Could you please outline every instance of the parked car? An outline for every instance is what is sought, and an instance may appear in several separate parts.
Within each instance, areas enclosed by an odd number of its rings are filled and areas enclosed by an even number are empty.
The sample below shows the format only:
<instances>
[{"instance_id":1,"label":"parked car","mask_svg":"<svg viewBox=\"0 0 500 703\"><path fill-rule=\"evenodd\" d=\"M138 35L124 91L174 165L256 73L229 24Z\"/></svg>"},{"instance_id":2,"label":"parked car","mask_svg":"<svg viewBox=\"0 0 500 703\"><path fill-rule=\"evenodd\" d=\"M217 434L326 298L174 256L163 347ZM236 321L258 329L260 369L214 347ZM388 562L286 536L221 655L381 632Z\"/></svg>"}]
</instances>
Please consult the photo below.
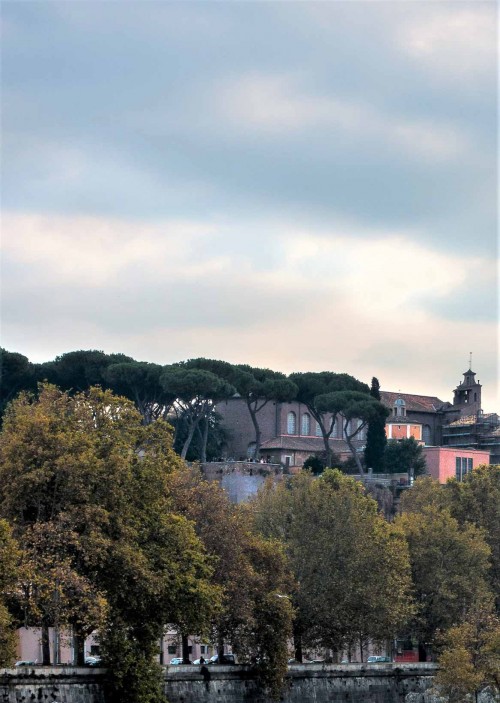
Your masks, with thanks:
<instances>
[{"instance_id":1,"label":"parked car","mask_svg":"<svg viewBox=\"0 0 500 703\"><path fill-rule=\"evenodd\" d=\"M224 654L220 664L227 665L236 665L235 655L233 654ZM217 654L209 659L207 663L211 665L215 664L219 664L219 658Z\"/></svg>"},{"instance_id":2,"label":"parked car","mask_svg":"<svg viewBox=\"0 0 500 703\"><path fill-rule=\"evenodd\" d=\"M33 666L37 665L37 661L24 660L20 660L15 663L15 667L28 666Z\"/></svg>"},{"instance_id":3,"label":"parked car","mask_svg":"<svg viewBox=\"0 0 500 703\"><path fill-rule=\"evenodd\" d=\"M172 665L182 665L183 663L183 658L181 657L172 658L169 664ZM190 660L189 663L190 664L191 664Z\"/></svg>"},{"instance_id":4,"label":"parked car","mask_svg":"<svg viewBox=\"0 0 500 703\"><path fill-rule=\"evenodd\" d=\"M89 666L94 666L96 667L100 665L101 661L101 657L96 655L91 655L85 658L85 664Z\"/></svg>"},{"instance_id":5,"label":"parked car","mask_svg":"<svg viewBox=\"0 0 500 703\"><path fill-rule=\"evenodd\" d=\"M390 657L384 656L371 656L367 658L367 663L392 663L392 659Z\"/></svg>"}]
</instances>

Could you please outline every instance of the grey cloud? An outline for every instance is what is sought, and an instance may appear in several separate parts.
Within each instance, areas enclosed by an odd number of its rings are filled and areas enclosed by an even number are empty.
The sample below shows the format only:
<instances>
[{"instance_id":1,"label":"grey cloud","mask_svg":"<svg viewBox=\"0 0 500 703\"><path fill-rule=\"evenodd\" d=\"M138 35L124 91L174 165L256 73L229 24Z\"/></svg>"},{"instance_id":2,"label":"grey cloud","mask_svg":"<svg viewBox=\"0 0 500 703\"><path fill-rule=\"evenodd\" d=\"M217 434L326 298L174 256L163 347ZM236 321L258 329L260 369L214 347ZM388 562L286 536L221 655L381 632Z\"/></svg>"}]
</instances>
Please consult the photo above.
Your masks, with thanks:
<instances>
[{"instance_id":1,"label":"grey cloud","mask_svg":"<svg viewBox=\"0 0 500 703\"><path fill-rule=\"evenodd\" d=\"M257 277L252 282L234 281L200 280L196 282L180 281L151 282L149 286L138 285L124 277L122 285L103 288L90 288L81 283L77 283L67 290L63 287L36 286L37 292L34 296L32 285L8 286L4 295L2 321L6 330L21 320L26 325L35 324L44 319L53 324L59 322L63 331L66 320L78 320L81 325L93 324L109 333L141 332L146 335L158 330L173 331L196 329L224 329L231 330L251 329L266 324L284 314L292 294L290 290L274 289L260 285ZM303 295L293 304L298 313L303 313L314 301L314 292L309 295Z\"/></svg>"},{"instance_id":2,"label":"grey cloud","mask_svg":"<svg viewBox=\"0 0 500 703\"><path fill-rule=\"evenodd\" d=\"M207 217L221 211L241 221L258 212L264 219L283 214L304 222L327 224L342 216L358 221L365 237L370 226L419 229L419 236L440 249L464 245L473 232L481 247L493 252L496 238L496 90L494 49L491 71L459 86L433 83L428 71L402 52L396 40L401 23L413 15L422 17L433 8L411 10L366 3L318 4L312 12L297 4L188 4L185 9L176 3L150 4L151 13L140 13L133 3L119 9L98 3L82 12L65 4L10 5L5 13L15 31L5 45L4 76L6 155L4 159L4 208L120 215L131 217L151 218L187 212ZM310 95L353 100L395 118L450 124L472 145L457 161L435 163L410 157L397 142L382 142L368 132L352 138L328 125L293 134L280 133L271 140L224 121L217 110L215 92L222 80L236 80L250 71L274 74L285 71L300 77L299 85ZM34 174L29 152L21 146L32 139L84 155L83 172L72 179L64 177L64 164L39 156Z\"/></svg>"},{"instance_id":3,"label":"grey cloud","mask_svg":"<svg viewBox=\"0 0 500 703\"><path fill-rule=\"evenodd\" d=\"M446 297L434 297L430 299L424 295L415 296L418 305L423 307L435 315L444 319L462 322L471 321L493 323L498 322L498 282L492 279L492 275L482 278L479 273L475 278L470 278L463 284Z\"/></svg>"}]
</instances>

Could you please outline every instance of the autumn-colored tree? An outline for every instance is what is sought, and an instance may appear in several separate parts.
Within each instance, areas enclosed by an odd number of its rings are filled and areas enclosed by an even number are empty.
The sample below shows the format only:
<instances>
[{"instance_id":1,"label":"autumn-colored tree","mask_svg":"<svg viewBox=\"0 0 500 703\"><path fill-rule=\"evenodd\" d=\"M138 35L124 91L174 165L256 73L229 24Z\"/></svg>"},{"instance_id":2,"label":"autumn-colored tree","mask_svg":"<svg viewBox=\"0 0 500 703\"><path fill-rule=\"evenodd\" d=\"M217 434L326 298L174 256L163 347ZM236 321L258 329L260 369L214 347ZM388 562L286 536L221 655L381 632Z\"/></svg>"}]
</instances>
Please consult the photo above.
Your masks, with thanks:
<instances>
[{"instance_id":1,"label":"autumn-colored tree","mask_svg":"<svg viewBox=\"0 0 500 703\"><path fill-rule=\"evenodd\" d=\"M409 596L410 576L407 548L403 537L378 514L376 502L365 495L362 485L336 471L327 470L318 480L304 472L273 489L269 485L253 503L256 524L264 534L283 541L295 578L292 602L297 612L295 624L296 657L301 660L301 645L324 647L338 653L358 643L364 645L368 639L380 641L391 637L410 615L411 605Z\"/></svg>"},{"instance_id":2,"label":"autumn-colored tree","mask_svg":"<svg viewBox=\"0 0 500 703\"><path fill-rule=\"evenodd\" d=\"M474 602L488 595L488 575L490 550L484 539L484 532L470 524L459 525L449 511L430 504L419 512L405 512L396 519L396 526L405 536L408 543L413 583L413 595L416 605L416 612L410 624L411 632L418 639L420 656L424 661L431 646L435 644L438 631L447 629L461 621Z\"/></svg>"},{"instance_id":3,"label":"autumn-colored tree","mask_svg":"<svg viewBox=\"0 0 500 703\"><path fill-rule=\"evenodd\" d=\"M251 515L245 507L231 503L226 493L218 483L205 481L197 468L175 472L170 478L170 487L176 509L191 520L208 553L213 559L213 582L221 589L223 606L214 614L212 624L217 642L219 656L222 660L224 643L229 641L241 660L257 660L260 681L275 694L279 689L286 671L287 655L287 642L291 628L291 607L287 599L280 599L275 594L285 595L290 589L291 580L283 550L280 545L253 532Z\"/></svg>"},{"instance_id":4,"label":"autumn-colored tree","mask_svg":"<svg viewBox=\"0 0 500 703\"><path fill-rule=\"evenodd\" d=\"M444 648L438 660L439 666L435 681L436 688L441 698L451 703L461 703L474 695L476 702L481 691L488 690L492 698L496 700L500 694L500 619L492 613L487 603L482 602L473 605L463 622L449 629L444 635L443 640Z\"/></svg>"},{"instance_id":5,"label":"autumn-colored tree","mask_svg":"<svg viewBox=\"0 0 500 703\"><path fill-rule=\"evenodd\" d=\"M0 667L7 667L12 665L15 655L15 637L14 622L8 607L7 600L9 596L13 597L17 582L18 574L19 550L15 541L12 536L11 528L5 520L0 519Z\"/></svg>"},{"instance_id":6,"label":"autumn-colored tree","mask_svg":"<svg viewBox=\"0 0 500 703\"><path fill-rule=\"evenodd\" d=\"M27 560L40 565L45 581L33 580L38 589L29 591L41 613L54 622L56 618L89 628L94 617L82 597L88 579L106 601L107 619L101 630L101 642L110 667L110 700L134 703L156 703L161 697L161 682L152 660L165 625L180 611L191 609L194 593L202 592L204 605L218 594L210 585L211 567L189 521L173 512L168 489L168 476L183 464L173 450L171 428L161 420L146 426L132 402L97 388L71 396L51 386L41 387L38 400L22 394L8 409L0 439L0 515L9 519L16 534L28 539ZM60 544L60 524L71 537L66 545ZM208 619L202 607L198 608L190 618ZM55 554L61 558L57 568Z\"/></svg>"},{"instance_id":7,"label":"autumn-colored tree","mask_svg":"<svg viewBox=\"0 0 500 703\"><path fill-rule=\"evenodd\" d=\"M450 507L449 498L444 486L434 479L429 476L424 476L417 479L414 483L411 489L404 492L400 501L400 506L401 512L408 513L420 513L430 507L434 507L438 510Z\"/></svg>"}]
</instances>

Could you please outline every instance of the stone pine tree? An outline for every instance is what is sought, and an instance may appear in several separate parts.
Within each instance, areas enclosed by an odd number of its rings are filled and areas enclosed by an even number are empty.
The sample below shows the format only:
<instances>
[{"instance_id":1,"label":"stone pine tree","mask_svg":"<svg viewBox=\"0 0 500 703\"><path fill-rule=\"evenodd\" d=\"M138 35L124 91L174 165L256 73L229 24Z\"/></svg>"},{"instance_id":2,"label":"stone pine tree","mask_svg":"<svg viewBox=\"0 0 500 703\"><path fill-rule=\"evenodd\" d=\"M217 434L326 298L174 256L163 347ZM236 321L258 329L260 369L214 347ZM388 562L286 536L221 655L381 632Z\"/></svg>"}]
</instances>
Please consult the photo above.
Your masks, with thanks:
<instances>
[{"instance_id":1,"label":"stone pine tree","mask_svg":"<svg viewBox=\"0 0 500 703\"><path fill-rule=\"evenodd\" d=\"M382 417L377 417L368 424L365 452L364 453L366 466L378 473L382 472L384 467L384 453L387 442L385 428L385 419ZM380 385L377 378L373 377L371 382L370 395L379 402L381 400L380 389Z\"/></svg>"}]
</instances>

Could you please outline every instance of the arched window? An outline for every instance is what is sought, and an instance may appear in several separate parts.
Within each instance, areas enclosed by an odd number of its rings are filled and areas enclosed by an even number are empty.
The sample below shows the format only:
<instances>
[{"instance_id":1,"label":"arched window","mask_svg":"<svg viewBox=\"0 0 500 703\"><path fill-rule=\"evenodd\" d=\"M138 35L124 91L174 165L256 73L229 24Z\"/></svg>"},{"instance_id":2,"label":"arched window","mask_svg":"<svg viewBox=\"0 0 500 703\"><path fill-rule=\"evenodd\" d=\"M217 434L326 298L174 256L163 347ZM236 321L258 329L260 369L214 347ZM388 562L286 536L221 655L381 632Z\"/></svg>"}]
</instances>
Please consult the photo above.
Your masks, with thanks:
<instances>
[{"instance_id":1,"label":"arched window","mask_svg":"<svg viewBox=\"0 0 500 703\"><path fill-rule=\"evenodd\" d=\"M317 422L316 421L316 426L315 435L318 437L322 437L322 433L320 424Z\"/></svg>"},{"instance_id":2,"label":"arched window","mask_svg":"<svg viewBox=\"0 0 500 703\"><path fill-rule=\"evenodd\" d=\"M310 435L310 415L307 413L302 414L301 434L306 436Z\"/></svg>"},{"instance_id":3,"label":"arched window","mask_svg":"<svg viewBox=\"0 0 500 703\"><path fill-rule=\"evenodd\" d=\"M394 411L394 415L397 416L402 417L406 415L406 411L405 402L402 398L399 398L395 400L393 411Z\"/></svg>"},{"instance_id":4,"label":"arched window","mask_svg":"<svg viewBox=\"0 0 500 703\"><path fill-rule=\"evenodd\" d=\"M295 412L291 411L290 411L287 416L287 434L292 435L296 434L296 416Z\"/></svg>"}]
</instances>

